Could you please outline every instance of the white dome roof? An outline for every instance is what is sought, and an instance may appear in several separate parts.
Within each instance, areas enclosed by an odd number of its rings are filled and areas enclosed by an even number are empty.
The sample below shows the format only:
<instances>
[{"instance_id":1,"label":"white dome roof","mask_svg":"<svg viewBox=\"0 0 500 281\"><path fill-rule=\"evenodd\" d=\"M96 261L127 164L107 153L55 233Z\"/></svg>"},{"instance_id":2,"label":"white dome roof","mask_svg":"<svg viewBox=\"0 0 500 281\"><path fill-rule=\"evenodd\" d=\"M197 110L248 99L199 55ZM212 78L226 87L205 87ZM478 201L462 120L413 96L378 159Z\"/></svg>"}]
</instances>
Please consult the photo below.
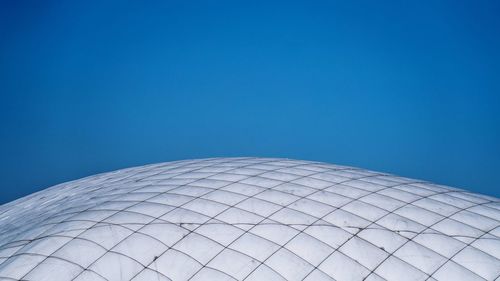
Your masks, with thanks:
<instances>
[{"instance_id":1,"label":"white dome roof","mask_svg":"<svg viewBox=\"0 0 500 281\"><path fill-rule=\"evenodd\" d=\"M441 280L498 280L500 273L500 200L462 190L366 170L314 162L263 158L215 158L172 162L126 169L97 175L58 185L4 205L0 207L0 281L13 280L81 281L88 280L112 281L117 280L154 281L177 280L253 280L258 281L281 280Z\"/></svg>"}]
</instances>

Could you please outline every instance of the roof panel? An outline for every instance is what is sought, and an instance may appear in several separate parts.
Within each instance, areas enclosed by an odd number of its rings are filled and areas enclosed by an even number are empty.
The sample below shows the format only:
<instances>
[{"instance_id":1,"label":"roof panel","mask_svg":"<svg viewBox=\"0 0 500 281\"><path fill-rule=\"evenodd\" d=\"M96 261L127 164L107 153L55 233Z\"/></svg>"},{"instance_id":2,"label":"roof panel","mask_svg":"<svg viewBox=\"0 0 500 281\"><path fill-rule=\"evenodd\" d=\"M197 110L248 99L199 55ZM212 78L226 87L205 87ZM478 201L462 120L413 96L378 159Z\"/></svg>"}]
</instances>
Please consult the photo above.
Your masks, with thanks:
<instances>
[{"instance_id":1,"label":"roof panel","mask_svg":"<svg viewBox=\"0 0 500 281\"><path fill-rule=\"evenodd\" d=\"M216 158L170 162L125 169L101 174L62 184L0 206L0 280L120 281L235 280L319 280L340 281L363 280L369 281L392 280L496 280L500 275L500 200L454 188L355 168L315 162L273 158L241 158Z\"/></svg>"}]
</instances>

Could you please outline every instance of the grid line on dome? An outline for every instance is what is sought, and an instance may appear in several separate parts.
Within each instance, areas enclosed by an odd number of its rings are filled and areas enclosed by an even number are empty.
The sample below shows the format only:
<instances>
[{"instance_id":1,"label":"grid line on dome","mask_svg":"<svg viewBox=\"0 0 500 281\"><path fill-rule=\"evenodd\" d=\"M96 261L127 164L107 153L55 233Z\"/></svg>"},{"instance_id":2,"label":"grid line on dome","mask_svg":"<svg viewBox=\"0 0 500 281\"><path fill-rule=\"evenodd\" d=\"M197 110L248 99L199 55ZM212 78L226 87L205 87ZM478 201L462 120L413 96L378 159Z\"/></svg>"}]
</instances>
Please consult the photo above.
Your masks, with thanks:
<instances>
[{"instance_id":1,"label":"grid line on dome","mask_svg":"<svg viewBox=\"0 0 500 281\"><path fill-rule=\"evenodd\" d=\"M38 266L36 266L34 267L29 271L25 274L23 274L25 275L20 279L24 278L24 276L26 276L34 269ZM104 218L100 221L102 222L105 218ZM111 216L110 214L110 217L114 215L113 213ZM218 165L216 164L218 163L214 164L212 165ZM40 265L43 261L39 263ZM129 193L132 192L131 190ZM73 277L72 281L74 279ZM189 165L188 163L187 165ZM191 170L190 172L192 172Z\"/></svg>"},{"instance_id":2,"label":"grid line on dome","mask_svg":"<svg viewBox=\"0 0 500 281\"><path fill-rule=\"evenodd\" d=\"M262 190L261 192L260 192L248 197L245 199L244 200L251 198L256 195L271 189L275 186ZM227 246L225 246L220 252L214 256L211 260L207 262L207 264L213 259L217 257L218 254L219 254L226 249L227 249ZM196 275L199 271L197 271L189 278L191 278ZM302 165L303 164L299 164L291 167L298 167ZM192 230L192 232L196 231L197 228L196 228ZM212 217L209 219L214 219L216 216ZM266 171L261 174L263 174L268 172L270 171ZM235 207L235 205L231 206L229 207ZM263 218L263 220L267 219L268 218ZM245 233L247 232L244 232L240 237ZM171 249L171 247L167 250L167 251ZM283 183L278 183L281 184L286 182L281 182ZM218 270L213 268L212 268L214 270ZM282 274L276 273L280 275ZM224 209L223 213L225 211ZM164 254L166 252L165 250ZM283 275L282 277L284 278ZM236 182L238 182L237 180ZM231 182L230 184L232 184ZM199 198L198 196L197 198ZM219 215L218 213L217 215Z\"/></svg>"},{"instance_id":3,"label":"grid line on dome","mask_svg":"<svg viewBox=\"0 0 500 281\"><path fill-rule=\"evenodd\" d=\"M340 245L331 253L326 257L324 259L317 267L318 267L324 262L332 255L345 245L352 239L356 237L365 241L370 244L373 244L369 241L367 241L362 238L361 238L356 235L354 235L350 237ZM367 277L372 274L374 274L375 269L371 269L367 268L371 272L364 277ZM377 192L379 191L374 191L372 192L364 195L357 199L355 200L358 200L363 197ZM351 202L349 202L340 207L339 209L346 205L350 203ZM371 222L369 226L366 227L368 227L373 224L375 224L375 222ZM386 187L383 189L391 188L395 187L393 186L391 187ZM392 213L393 212L388 212L384 217L387 215ZM359 231L363 230L360 227ZM362 266L366 268L366 267L361 264L360 265ZM388 257L392 256L393 255L388 255ZM380 263L380 264L384 262L385 260ZM358 263L360 262L355 261ZM406 263L405 261L402 262ZM407 183L402 183L405 184Z\"/></svg>"},{"instance_id":4,"label":"grid line on dome","mask_svg":"<svg viewBox=\"0 0 500 281\"><path fill-rule=\"evenodd\" d=\"M125 173L120 171L110 174L99 175L95 178L86 178L84 182L77 181L51 188L57 195L51 195L56 201L61 199L57 197L58 187L75 193L93 194L94 206L82 204L74 206L62 205L68 207L56 217L52 209L47 209L44 216L51 219L44 223L40 223L35 216L28 217L38 225L32 229L39 231L37 227L42 230L34 239L12 240L12 234L8 236L10 229L0 232L0 237L10 237L10 241L0 246L0 278L11 278L2 274L3 262L24 254L12 254L9 249L13 249L17 252L28 247L40 247L40 240L46 238L63 237L76 239L81 238L76 227L77 223L82 224L83 233L91 229L106 227L102 224L119 226L128 229L131 233L109 248L101 257L108 253L126 256L140 265L142 257L138 256L139 260L135 259L133 253L129 256L113 249L126 241L132 240L133 235L139 233L154 240L166 247L166 252L174 249L152 235L140 232L140 229L157 224L168 224L177 225L175 221L161 215L155 218L155 210L169 209L165 214L171 213L172 208L183 212L202 215L204 203L214 210L221 207L220 212L208 217L207 221L193 222L188 226L179 225L179 228L213 242L222 247L207 261L198 261L199 267L190 277L193 281L198 273L209 274L216 272L237 280L241 280L248 277L257 270L268 273L273 270L275 275L287 280L288 272L280 266L277 271L268 259L278 260L287 256L286 251L313 267L307 274L311 276L326 276L334 280L332 275L320 269L302 253L287 246L303 234L333 249L329 256L337 252L342 254L341 259L352 261L369 272L365 277L374 276L376 268L397 259L404 263L397 255L397 251L410 243L415 243L439 256L450 259L439 267L441 267L465 249L475 249L486 255L489 261L498 263L498 256L488 248L488 253L482 250L485 247L478 244L479 248L472 244L476 241L498 241L498 232L492 232L499 227L500 211L494 204L499 204L497 199L471 194L465 191L410 180L348 167L344 169L334 166L319 163L276 159L240 158L236 159L208 159L151 165L144 167L127 169ZM230 257L223 251L228 251L231 244L237 241L256 226L264 226L267 224L280 225L296 229L293 237L285 241L273 241L258 233L251 234L279 247L256 266L245 277L233 275L227 267L211 269L210 261L218 259L224 252L225 258ZM388 253L384 260L374 267L365 263L357 261L351 257L349 247L342 247L355 240L364 241L368 248L380 246L380 241L373 240L374 236L369 236L367 230L395 232L388 228L387 222L378 224L385 217L392 215L406 206L412 206L403 213L398 212L397 216L422 226L418 231L404 230L405 235L396 234L406 241ZM429 234L447 237L465 245L461 249L450 256L436 251L435 246L427 243L421 244L413 239ZM317 233L306 233L307 229L321 225L339 229L350 236L340 245L334 245L321 240ZM340 225L336 220L319 224L315 224L337 210L341 210L343 214L366 221L370 227L359 228L356 233L347 226ZM212 238L214 234L200 231L205 227L216 224L234 227L243 232L228 244ZM240 210L262 219L253 223L224 220L220 215L229 210L235 211ZM260 179L274 181L275 185L257 181L247 182L245 186L252 187L261 192L254 194L242 189L227 190L231 185L249 178ZM431 227L446 219L467 228L469 232L457 232L453 236L447 229ZM87 223L78 215L97 208L95 206L108 206L99 210L113 213L98 220L87 219ZM146 266L135 273L137 281L147 280L142 273L160 274L164 280L179 280L165 275L157 269ZM258 200L264 206L275 206L274 212L249 210L247 205L238 205L251 199ZM422 220L417 216L418 222L414 220L416 213L411 213L414 209L425 210L434 216L441 218L431 224L432 220ZM312 195L322 191L331 194L336 194L333 198L345 200L344 204L331 203ZM227 167L235 167L237 160L255 168L251 171L241 171L240 175L234 174ZM182 196L191 199L183 204L168 205L161 201L176 196ZM12 210L4 206L0 207L0 225ZM324 182L329 182L330 186L319 187L314 183L300 180L313 180L320 179ZM191 249L184 249L178 253L196 260ZM184 175L192 180L180 185L175 175ZM482 279L490 280L490 276L494 276L494 269L488 269L481 274L488 277ZM446 217L438 213L434 209L438 205L446 210ZM271 197L254 197L271 189ZM306 198L311 205L292 205ZM121 188L120 184L128 184L131 179L136 182L126 188ZM290 190L282 187L289 183L295 184ZM469 270L466 265L458 264L460 270ZM230 250L243 256L247 254L231 248ZM15 229L20 220L11 220ZM427 279L439 276L433 276L437 269L432 273L427 275ZM301 166L305 169L288 168L293 165ZM35 265L24 277L44 262ZM412 204L423 199L429 200L424 203ZM338 182L339 177L349 178L343 182ZM392 206L379 205L384 200ZM123 223L119 224L116 218L121 216ZM163 187L162 183L170 184L172 188ZM48 256L56 254L58 249L46 255ZM33 201L36 196L32 196L26 200ZM370 209L379 215L367 213ZM303 215L312 217L312 223ZM297 215L296 222L289 219ZM276 202L281 198L287 202ZM329 190L333 185L339 188ZM123 221L124 215L130 220ZM421 269L408 264L418 271ZM204 171L196 175L196 170ZM338 281L345 280L340 275ZM187 205L192 202L197 202L193 205ZM216 193L218 195L203 196ZM452 217L460 212L460 216ZM423 233L431 229L431 233ZM470 213L464 212L471 208ZM158 208L154 207L155 204L159 204ZM40 212L35 209L32 213ZM61 248L70 243L66 242ZM337 212L335 219L339 219ZM21 225L16 229L23 229ZM152 261L148 266L156 263ZM114 220L108 219L115 216ZM263 267L269 268L262 271ZM68 212L74 211L74 215ZM274 258L280 253L280 257ZM99 258L92 262L98 262ZM102 277L104 281L109 279ZM299 195L293 193L298 191ZM302 223L301 219L307 222ZM232 180L238 178L242 180ZM384 276L376 275L380 278Z\"/></svg>"},{"instance_id":5,"label":"grid line on dome","mask_svg":"<svg viewBox=\"0 0 500 281\"><path fill-rule=\"evenodd\" d=\"M472 239L471 241L467 243L465 247L464 247L448 258L446 262L439 266L432 274L434 274L440 270L445 264L453 260L454 256L455 257L468 247L476 249L479 251L483 252L484 254L488 255L490 254L486 253L483 251L472 246L470 245L473 243L484 236L488 234L492 229L485 232L481 235ZM492 280L497 280L500 275L500 269L498 275ZM467 268L470 271L479 276L479 274ZM461 264L456 261L452 261L459 264ZM485 278L484 278L485 280L487 279Z\"/></svg>"},{"instance_id":6,"label":"grid line on dome","mask_svg":"<svg viewBox=\"0 0 500 281\"><path fill-rule=\"evenodd\" d=\"M176 188L184 187L182 185L180 186ZM196 197L191 200L194 200L199 197ZM304 165L302 164L298 164L297 166ZM99 260L97 259L95 262L96 262ZM249 164L250 167L252 164ZM168 211L167 213L171 211L172 210ZM124 240L127 238L123 239ZM187 253L182 253L185 254ZM165 215L164 213L163 215ZM72 280L74 280L73 278Z\"/></svg>"},{"instance_id":7,"label":"grid line on dome","mask_svg":"<svg viewBox=\"0 0 500 281\"><path fill-rule=\"evenodd\" d=\"M413 236L415 237L408 238L408 240L398 247L393 253L397 252L398 250L402 248L410 242L414 242L413 239L414 238L419 235L423 233L430 228L440 222L450 218L453 215L457 213L467 209L468 208L463 208L452 214L451 215L445 216L438 221L430 225L424 226L425 228L420 231ZM371 270L370 274L375 273L375 272L387 259L392 258L396 258L400 259L397 256L393 255L389 255L381 262L375 267ZM430 274L423 272L424 274L428 275L427 280L432 276L432 274L436 272L437 270ZM379 218L379 220L388 215L389 214L393 214L393 212L385 215L381 218ZM442 267L447 261L438 267L438 269ZM428 250L430 250L439 255L441 255L439 253L435 252L431 249ZM439 194L444 194L448 192L443 192ZM376 222L375 221L370 224L375 224ZM422 245L421 245L422 247L426 248L428 248ZM449 262L451 258L447 258ZM419 198L415 201L420 200ZM412 203L408 203L408 205L410 204ZM449 236L453 238L455 237ZM471 271L471 273L475 273ZM406 264L406 261L402 261L405 262Z\"/></svg>"},{"instance_id":8,"label":"grid line on dome","mask_svg":"<svg viewBox=\"0 0 500 281\"><path fill-rule=\"evenodd\" d=\"M246 230L236 239L232 242L225 246L224 249L214 256L213 255L212 259L207 262L207 265L211 261L215 259L221 253L231 245L232 245L232 243L240 238L244 235L248 233L253 227L257 225L261 225L262 222L267 219L271 219L270 217L280 211L284 209L288 208L289 205L296 202L301 199L303 199L310 195L311 194L307 194L307 195L300 197L299 197L293 201L283 206L280 206L280 209L278 209L270 214L266 217L263 217L261 221L256 224L251 224L251 227L247 230ZM254 197L254 196L266 191L266 190L273 189L280 185L291 182L292 181L283 181L277 185L269 188L251 196L250 196L242 201L244 201ZM282 249L284 245L276 244L276 245L280 247L272 254L268 257L268 258L275 254L278 250ZM253 271L259 266L257 266L242 280L244 280L253 273ZM325 187L325 188L315 191L316 192L323 190L327 188L335 185L334 183L333 185ZM189 280L197 274L201 269L195 273ZM263 237L259 237L266 240L273 242ZM284 278L286 278L279 273L276 274L278 274ZM298 231L297 235L302 232ZM291 241L295 236L288 241ZM237 205L235 205L231 207L235 207ZM261 265L264 262L260 262ZM272 267L271 270L275 270ZM317 172L320 173L322 172ZM233 250L235 249L230 249Z\"/></svg>"}]
</instances>

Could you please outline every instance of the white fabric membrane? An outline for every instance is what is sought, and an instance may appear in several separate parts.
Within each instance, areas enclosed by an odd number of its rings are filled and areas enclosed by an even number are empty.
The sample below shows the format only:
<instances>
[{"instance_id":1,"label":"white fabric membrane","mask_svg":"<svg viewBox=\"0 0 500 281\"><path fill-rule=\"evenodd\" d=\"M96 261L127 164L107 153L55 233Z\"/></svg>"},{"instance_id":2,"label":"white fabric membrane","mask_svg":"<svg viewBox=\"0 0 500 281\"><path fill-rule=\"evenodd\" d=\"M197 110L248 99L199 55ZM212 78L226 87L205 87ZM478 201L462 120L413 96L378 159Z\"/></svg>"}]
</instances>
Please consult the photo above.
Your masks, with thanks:
<instances>
[{"instance_id":1,"label":"white fabric membrane","mask_svg":"<svg viewBox=\"0 0 500 281\"><path fill-rule=\"evenodd\" d=\"M421 181L360 169L316 162L265 158L212 158L155 164L109 172L61 184L0 206L0 281L25 280L75 281L98 280L106 281L197 280L436 280L500 280L500 199Z\"/></svg>"}]
</instances>

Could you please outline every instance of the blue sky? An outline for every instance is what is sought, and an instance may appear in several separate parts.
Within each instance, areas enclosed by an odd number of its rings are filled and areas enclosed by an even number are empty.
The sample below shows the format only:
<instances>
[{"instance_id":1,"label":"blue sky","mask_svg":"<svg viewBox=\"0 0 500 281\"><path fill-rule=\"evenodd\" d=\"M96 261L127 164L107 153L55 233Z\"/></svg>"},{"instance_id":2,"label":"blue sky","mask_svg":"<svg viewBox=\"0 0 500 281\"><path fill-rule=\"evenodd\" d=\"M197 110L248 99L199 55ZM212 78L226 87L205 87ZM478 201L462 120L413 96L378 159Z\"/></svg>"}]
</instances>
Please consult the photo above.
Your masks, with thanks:
<instances>
[{"instance_id":1,"label":"blue sky","mask_svg":"<svg viewBox=\"0 0 500 281\"><path fill-rule=\"evenodd\" d=\"M500 197L500 5L494 1L302 1L46 1L3 1L0 5L0 204L55 184L93 174L142 164L192 158L223 156L264 156L317 160L366 168L468 189Z\"/></svg>"}]
</instances>

